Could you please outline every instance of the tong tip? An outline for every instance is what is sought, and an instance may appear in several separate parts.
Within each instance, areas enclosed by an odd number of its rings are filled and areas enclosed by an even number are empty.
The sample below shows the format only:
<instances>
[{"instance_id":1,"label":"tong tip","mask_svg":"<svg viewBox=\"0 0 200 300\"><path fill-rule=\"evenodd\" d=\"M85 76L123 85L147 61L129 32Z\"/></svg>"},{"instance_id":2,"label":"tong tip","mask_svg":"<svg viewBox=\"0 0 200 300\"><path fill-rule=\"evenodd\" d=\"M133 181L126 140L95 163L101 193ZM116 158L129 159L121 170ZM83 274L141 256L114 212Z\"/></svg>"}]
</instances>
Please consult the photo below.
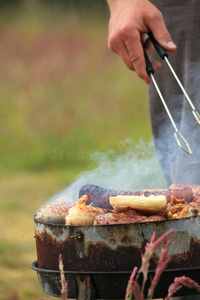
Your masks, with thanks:
<instances>
[{"instance_id":1,"label":"tong tip","mask_svg":"<svg viewBox=\"0 0 200 300\"><path fill-rule=\"evenodd\" d=\"M174 133L175 138L177 142L177 143L182 150L183 150L188 154L192 156L193 154L189 145L187 141L186 140L179 131L178 131ZM179 138L180 137L185 144L186 148L182 145ZM179 134L179 137L178 136Z\"/></svg>"}]
</instances>

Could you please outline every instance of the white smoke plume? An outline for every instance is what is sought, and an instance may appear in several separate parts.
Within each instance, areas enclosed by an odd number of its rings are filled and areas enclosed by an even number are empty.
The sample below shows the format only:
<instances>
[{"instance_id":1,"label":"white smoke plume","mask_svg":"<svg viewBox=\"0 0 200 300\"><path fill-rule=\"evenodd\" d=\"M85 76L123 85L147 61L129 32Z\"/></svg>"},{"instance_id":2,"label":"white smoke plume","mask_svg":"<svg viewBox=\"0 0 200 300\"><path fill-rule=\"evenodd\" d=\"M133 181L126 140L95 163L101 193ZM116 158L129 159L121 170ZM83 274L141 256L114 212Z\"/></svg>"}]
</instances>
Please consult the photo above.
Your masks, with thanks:
<instances>
[{"instance_id":1,"label":"white smoke plume","mask_svg":"<svg viewBox=\"0 0 200 300\"><path fill-rule=\"evenodd\" d=\"M78 194L81 187L87 184L95 184L107 188L124 190L129 191L136 191L151 188L162 188L167 186L166 182L161 170L156 154L155 154L153 142L146 142L141 139L138 144L133 140L127 139L117 143L117 150L110 150L103 152L96 151L91 156L91 161L97 163L97 167L92 170L82 172L71 185L51 199L52 201L61 196L67 196L74 201L78 201Z\"/></svg>"}]
</instances>

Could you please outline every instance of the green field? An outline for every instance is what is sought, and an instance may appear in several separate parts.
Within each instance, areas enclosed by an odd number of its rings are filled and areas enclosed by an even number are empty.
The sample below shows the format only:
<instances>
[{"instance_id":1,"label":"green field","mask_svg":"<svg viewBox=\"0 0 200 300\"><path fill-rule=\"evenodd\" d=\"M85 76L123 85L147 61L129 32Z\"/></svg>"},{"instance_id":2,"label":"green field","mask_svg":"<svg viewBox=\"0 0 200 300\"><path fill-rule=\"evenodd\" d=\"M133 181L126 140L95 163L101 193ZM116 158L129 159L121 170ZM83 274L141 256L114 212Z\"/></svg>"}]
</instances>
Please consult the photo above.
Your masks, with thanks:
<instances>
[{"instance_id":1,"label":"green field","mask_svg":"<svg viewBox=\"0 0 200 300\"><path fill-rule=\"evenodd\" d=\"M151 135L146 86L134 73L127 70L120 58L108 51L107 43L108 12L106 8L83 11L65 7L35 5L31 0L29 5L6 8L1 11L0 24L0 100L1 104L0 117L0 193L1 197L0 206L1 215L0 222L0 300L34 300L54 299L41 292L36 275L29 267L30 263L36 259L33 219L33 212L55 194L69 185L79 173L86 170L90 172L101 164L103 158L104 167L114 164L114 169L116 174L118 163L118 155L124 154L127 138L132 140L128 143L129 151L134 144L140 176L144 172L148 182L149 173L144 171L141 161L149 155L145 153L145 143L151 141ZM153 183L163 183L156 169ZM119 168L124 168L123 163L127 166L133 162L123 158ZM153 168L155 162L154 158L149 165ZM98 158L94 159L93 153L98 153ZM112 176L110 168L106 176ZM134 177L132 185L138 185Z\"/></svg>"}]
</instances>

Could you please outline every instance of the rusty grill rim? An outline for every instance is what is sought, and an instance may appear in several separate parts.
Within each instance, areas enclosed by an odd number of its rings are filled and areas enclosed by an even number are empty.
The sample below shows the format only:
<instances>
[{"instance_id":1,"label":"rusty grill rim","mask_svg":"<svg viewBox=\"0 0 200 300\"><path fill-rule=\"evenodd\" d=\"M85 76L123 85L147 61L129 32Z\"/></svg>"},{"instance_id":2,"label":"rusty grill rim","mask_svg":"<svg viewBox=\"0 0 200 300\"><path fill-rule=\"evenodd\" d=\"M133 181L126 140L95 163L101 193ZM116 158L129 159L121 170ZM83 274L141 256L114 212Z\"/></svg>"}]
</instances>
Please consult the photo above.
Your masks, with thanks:
<instances>
[{"instance_id":1,"label":"rusty grill rim","mask_svg":"<svg viewBox=\"0 0 200 300\"><path fill-rule=\"evenodd\" d=\"M44 222L45 221L37 220L35 217L35 213L33 217L34 221L35 221L42 224L50 226L57 226L69 228L76 228L81 227L88 228L97 227L120 226L120 225L127 226L133 225L137 224L138 227L138 224L156 224L166 222L174 221L176 222L180 220L187 220L191 218L200 218L200 215L193 216L182 218L161 220L157 221L143 222L131 223L113 224L95 225L67 225L65 224Z\"/></svg>"}]
</instances>

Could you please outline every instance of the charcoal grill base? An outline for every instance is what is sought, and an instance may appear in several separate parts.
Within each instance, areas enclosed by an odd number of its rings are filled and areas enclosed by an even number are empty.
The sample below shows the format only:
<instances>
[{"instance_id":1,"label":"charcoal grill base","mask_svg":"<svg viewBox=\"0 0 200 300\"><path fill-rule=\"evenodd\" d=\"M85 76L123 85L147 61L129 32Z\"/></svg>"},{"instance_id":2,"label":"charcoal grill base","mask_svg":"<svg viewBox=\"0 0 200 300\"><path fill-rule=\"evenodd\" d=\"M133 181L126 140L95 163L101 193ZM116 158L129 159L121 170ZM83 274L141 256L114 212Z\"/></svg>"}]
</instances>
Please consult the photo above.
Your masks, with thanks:
<instances>
[{"instance_id":1,"label":"charcoal grill base","mask_svg":"<svg viewBox=\"0 0 200 300\"><path fill-rule=\"evenodd\" d=\"M68 283L68 298L74 298L79 300L110 299L124 299L127 285L131 272L75 272L65 271L65 278ZM37 260L31 264L31 268L36 271L43 291L47 294L54 297L61 297L60 271L42 269L37 267ZM169 285L173 282L175 277L182 276L187 276L199 283L200 277L200 268L190 268L192 269L165 270L155 290L154 297L157 298L164 298L167 294ZM177 292L175 296L192 295L197 294L197 290L193 289L183 288ZM151 279L154 275L154 271L150 271L147 284L147 288L150 285Z\"/></svg>"}]
</instances>

